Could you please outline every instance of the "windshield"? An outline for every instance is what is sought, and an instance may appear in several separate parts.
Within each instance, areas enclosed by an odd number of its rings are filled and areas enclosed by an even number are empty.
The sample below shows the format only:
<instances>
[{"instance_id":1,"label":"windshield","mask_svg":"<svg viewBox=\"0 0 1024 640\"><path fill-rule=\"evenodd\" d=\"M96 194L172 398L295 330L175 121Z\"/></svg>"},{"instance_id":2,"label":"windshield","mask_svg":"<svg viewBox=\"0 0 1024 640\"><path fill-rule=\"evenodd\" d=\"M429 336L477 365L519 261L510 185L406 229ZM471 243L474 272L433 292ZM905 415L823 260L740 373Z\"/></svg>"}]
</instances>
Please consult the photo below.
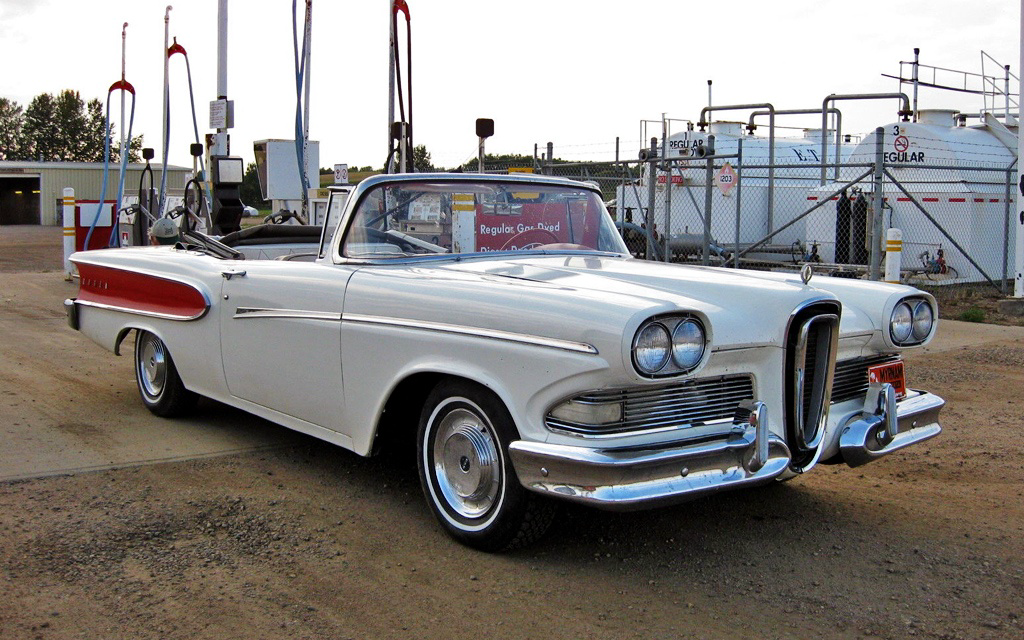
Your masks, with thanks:
<instances>
[{"instance_id":1,"label":"windshield","mask_svg":"<svg viewBox=\"0 0 1024 640\"><path fill-rule=\"evenodd\" d=\"M438 181L385 183L372 190L362 199L349 226L341 254L350 258L397 258L423 254L461 254L485 252L533 250L627 252L598 194L585 188L558 185L491 182Z\"/></svg>"}]
</instances>

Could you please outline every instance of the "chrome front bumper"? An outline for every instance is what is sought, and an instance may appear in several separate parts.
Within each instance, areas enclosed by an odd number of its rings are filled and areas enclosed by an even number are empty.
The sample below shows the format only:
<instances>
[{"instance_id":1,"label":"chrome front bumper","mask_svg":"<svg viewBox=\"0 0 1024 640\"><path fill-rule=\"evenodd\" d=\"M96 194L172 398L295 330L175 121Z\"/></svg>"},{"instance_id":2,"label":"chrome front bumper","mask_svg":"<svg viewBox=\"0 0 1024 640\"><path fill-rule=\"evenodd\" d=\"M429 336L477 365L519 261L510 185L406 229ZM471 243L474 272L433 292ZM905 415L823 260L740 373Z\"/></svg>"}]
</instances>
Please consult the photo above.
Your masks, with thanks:
<instances>
[{"instance_id":1,"label":"chrome front bumper","mask_svg":"<svg viewBox=\"0 0 1024 640\"><path fill-rule=\"evenodd\" d=\"M770 482L788 468L791 458L789 449L781 439L769 432L763 403L754 403L749 414L737 419L730 434L719 438L679 442L653 447L604 449L523 441L512 442L508 451L521 484L530 490L560 498L615 510L634 510L684 501L722 490Z\"/></svg>"},{"instance_id":2,"label":"chrome front bumper","mask_svg":"<svg viewBox=\"0 0 1024 640\"><path fill-rule=\"evenodd\" d=\"M945 403L941 397L922 391L909 391L908 396L897 403L894 389L888 384L874 384L869 387L863 410L848 417L842 423L840 439L840 452L844 461L851 467L860 466L893 452L936 436L942 431L937 418Z\"/></svg>"}]
</instances>

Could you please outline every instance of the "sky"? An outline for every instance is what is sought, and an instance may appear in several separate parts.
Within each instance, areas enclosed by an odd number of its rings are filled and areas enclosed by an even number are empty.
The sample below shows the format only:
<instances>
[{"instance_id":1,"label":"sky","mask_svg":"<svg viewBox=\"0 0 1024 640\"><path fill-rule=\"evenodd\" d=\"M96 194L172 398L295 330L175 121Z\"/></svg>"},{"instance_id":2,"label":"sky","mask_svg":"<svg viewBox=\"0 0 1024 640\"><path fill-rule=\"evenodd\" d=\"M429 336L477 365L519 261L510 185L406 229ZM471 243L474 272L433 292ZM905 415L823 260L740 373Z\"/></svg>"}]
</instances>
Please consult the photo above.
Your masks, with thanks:
<instances>
[{"instance_id":1,"label":"sky","mask_svg":"<svg viewBox=\"0 0 1024 640\"><path fill-rule=\"evenodd\" d=\"M716 3L669 0L590 1L568 0L520 0L502 3L479 0L411 0L414 143L426 145L436 166L453 167L476 157L475 119L483 117L495 120L495 135L487 141L487 152L531 154L552 141L556 157L575 160L614 160L618 136L621 158L636 159L643 120L697 121L708 100L708 79L713 80L712 101L715 105L770 103L777 109L820 108L826 95L899 91L898 82L881 74L899 75L899 62L913 60L913 47L921 48L921 64L980 73L982 50L1020 76L1020 4L1012 0L861 0L857 2L829 0L726 0ZM26 106L36 94L74 89L87 99L106 99L108 88L121 77L122 23L127 22L126 78L135 88L138 102L133 130L160 154L165 0L0 0L0 95ZM389 0L313 1L310 138L320 142L320 165L382 166L387 154ZM231 152L251 162L253 140L294 137L296 99L291 0L228 0L228 97L235 102L235 125L231 132ZM201 135L209 131L209 101L216 99L217 0L171 0L169 32L188 53ZM189 145L194 139L185 61L176 54L170 64L171 137L169 163L190 166ZM896 120L896 100L842 103L844 133L865 132ZM954 108L977 113L981 108L981 97L922 89L920 108ZM820 116L779 120L792 127L820 127ZM120 126L120 93L111 94L111 118ZM720 113L721 119L746 120L748 112ZM300 1L298 21L301 36L303 5Z\"/></svg>"}]
</instances>

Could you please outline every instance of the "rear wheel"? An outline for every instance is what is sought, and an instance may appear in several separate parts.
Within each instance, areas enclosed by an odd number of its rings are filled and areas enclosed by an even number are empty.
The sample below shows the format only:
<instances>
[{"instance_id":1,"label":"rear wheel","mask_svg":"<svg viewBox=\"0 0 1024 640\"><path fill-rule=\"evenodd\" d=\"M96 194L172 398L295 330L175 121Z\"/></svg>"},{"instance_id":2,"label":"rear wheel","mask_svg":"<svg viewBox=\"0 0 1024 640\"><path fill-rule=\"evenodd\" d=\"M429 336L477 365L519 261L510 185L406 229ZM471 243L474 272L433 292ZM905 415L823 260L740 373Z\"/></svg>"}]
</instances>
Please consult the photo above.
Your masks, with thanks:
<instances>
[{"instance_id":1,"label":"rear wheel","mask_svg":"<svg viewBox=\"0 0 1024 640\"><path fill-rule=\"evenodd\" d=\"M173 360L164 343L154 334L140 329L136 336L134 354L136 381L143 403L153 413L162 417L174 417L190 411L195 406L198 396L184 387Z\"/></svg>"},{"instance_id":2,"label":"rear wheel","mask_svg":"<svg viewBox=\"0 0 1024 640\"><path fill-rule=\"evenodd\" d=\"M418 434L418 464L421 482L429 505L440 523L451 536L469 546L486 551L502 551L526 545L540 538L546 531L554 517L555 507L548 501L527 491L519 483L508 459L508 444L518 436L506 407L492 394L479 386L460 381L446 381L440 383L429 396L422 412Z\"/></svg>"}]
</instances>

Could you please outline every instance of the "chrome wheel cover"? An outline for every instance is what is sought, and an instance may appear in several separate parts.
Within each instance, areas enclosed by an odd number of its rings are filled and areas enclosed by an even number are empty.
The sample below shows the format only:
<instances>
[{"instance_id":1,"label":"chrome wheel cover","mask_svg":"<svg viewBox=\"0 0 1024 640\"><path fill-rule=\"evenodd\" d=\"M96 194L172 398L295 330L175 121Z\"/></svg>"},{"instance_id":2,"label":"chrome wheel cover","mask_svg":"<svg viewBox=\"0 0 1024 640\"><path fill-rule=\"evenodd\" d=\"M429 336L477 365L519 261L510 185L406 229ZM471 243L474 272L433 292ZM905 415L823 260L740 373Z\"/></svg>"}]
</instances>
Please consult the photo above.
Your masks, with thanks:
<instances>
[{"instance_id":1,"label":"chrome wheel cover","mask_svg":"<svg viewBox=\"0 0 1024 640\"><path fill-rule=\"evenodd\" d=\"M497 442L493 436L491 427L480 415L466 408L456 408L444 415L436 427L432 448L434 477L447 504L459 515L465 518L479 518L487 513L498 499L501 489L501 461Z\"/></svg>"},{"instance_id":2,"label":"chrome wheel cover","mask_svg":"<svg viewBox=\"0 0 1024 640\"><path fill-rule=\"evenodd\" d=\"M145 394L152 398L159 398L163 392L167 381L167 355L163 343L157 338L149 333L142 338L142 343L139 348L137 362L138 380Z\"/></svg>"}]
</instances>

